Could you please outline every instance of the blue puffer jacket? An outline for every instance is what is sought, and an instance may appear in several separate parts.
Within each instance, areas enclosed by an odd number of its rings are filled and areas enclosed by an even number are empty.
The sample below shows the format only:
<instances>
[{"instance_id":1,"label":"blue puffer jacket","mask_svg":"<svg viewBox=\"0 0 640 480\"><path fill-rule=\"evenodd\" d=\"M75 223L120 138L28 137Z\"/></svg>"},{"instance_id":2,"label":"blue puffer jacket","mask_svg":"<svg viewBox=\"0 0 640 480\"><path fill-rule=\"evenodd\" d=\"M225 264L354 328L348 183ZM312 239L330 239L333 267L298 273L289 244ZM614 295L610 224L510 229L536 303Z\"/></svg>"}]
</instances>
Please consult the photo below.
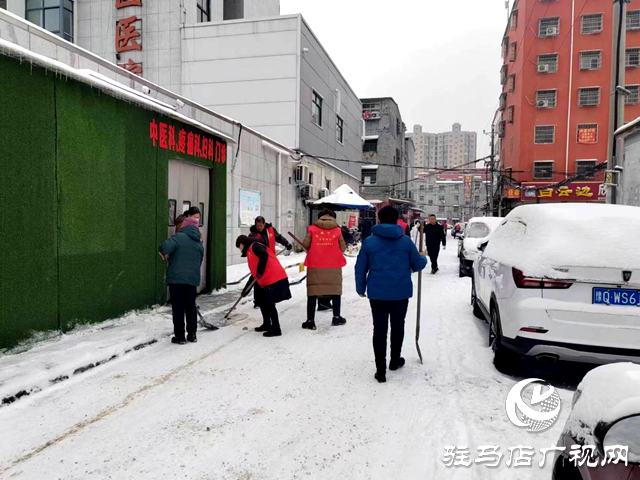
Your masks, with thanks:
<instances>
[{"instance_id":1,"label":"blue puffer jacket","mask_svg":"<svg viewBox=\"0 0 640 480\"><path fill-rule=\"evenodd\" d=\"M203 260L204 248L200 240L201 235L197 227L192 226L188 226L181 229L181 231L161 244L159 250L161 254L169 255L166 279L166 284L182 284L198 286L201 280L200 268Z\"/></svg>"},{"instance_id":2,"label":"blue puffer jacket","mask_svg":"<svg viewBox=\"0 0 640 480\"><path fill-rule=\"evenodd\" d=\"M411 274L422 270L427 266L427 259L421 255L410 237L406 236L399 225L387 224L381 224L373 227L371 236L364 241L355 266L356 288L358 294L364 295L366 290L369 299L376 300L404 300L412 297L413 289Z\"/></svg>"}]
</instances>

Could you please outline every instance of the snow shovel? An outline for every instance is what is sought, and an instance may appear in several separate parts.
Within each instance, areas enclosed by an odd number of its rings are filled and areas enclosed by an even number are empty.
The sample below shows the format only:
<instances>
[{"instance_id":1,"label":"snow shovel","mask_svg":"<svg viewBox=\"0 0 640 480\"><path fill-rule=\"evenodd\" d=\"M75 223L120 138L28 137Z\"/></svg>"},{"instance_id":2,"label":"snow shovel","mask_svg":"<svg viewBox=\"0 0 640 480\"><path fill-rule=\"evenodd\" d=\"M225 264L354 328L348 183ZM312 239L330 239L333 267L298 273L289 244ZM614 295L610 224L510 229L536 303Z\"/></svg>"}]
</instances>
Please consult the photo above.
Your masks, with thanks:
<instances>
[{"instance_id":1,"label":"snow shovel","mask_svg":"<svg viewBox=\"0 0 640 480\"><path fill-rule=\"evenodd\" d=\"M302 241L291 232L288 232L288 233L292 238L295 241L304 249L304 251L308 253L308 249L305 248Z\"/></svg>"},{"instance_id":2,"label":"snow shovel","mask_svg":"<svg viewBox=\"0 0 640 480\"><path fill-rule=\"evenodd\" d=\"M419 344L420 330L421 308L422 275L422 270L418 274L418 289L417 308L416 331L416 338L415 336L417 353L418 353L421 364L423 364L423 359L420 348ZM419 251L423 253L424 243L424 225L422 220L420 224L419 241Z\"/></svg>"}]
</instances>

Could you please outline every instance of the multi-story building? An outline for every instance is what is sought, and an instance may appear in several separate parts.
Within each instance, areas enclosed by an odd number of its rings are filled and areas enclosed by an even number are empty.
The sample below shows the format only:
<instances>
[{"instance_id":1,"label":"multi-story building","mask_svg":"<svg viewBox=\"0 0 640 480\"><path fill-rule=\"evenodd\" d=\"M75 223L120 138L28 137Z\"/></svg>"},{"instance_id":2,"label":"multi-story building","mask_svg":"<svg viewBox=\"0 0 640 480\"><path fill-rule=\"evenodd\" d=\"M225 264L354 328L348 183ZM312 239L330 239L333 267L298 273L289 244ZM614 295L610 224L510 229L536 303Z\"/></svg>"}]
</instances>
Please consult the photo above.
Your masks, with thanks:
<instances>
[{"instance_id":1,"label":"multi-story building","mask_svg":"<svg viewBox=\"0 0 640 480\"><path fill-rule=\"evenodd\" d=\"M413 197L418 207L428 214L435 214L439 220L460 221L485 214L488 180L487 173L484 169L470 170L459 173L444 173L432 169L418 173L412 183Z\"/></svg>"},{"instance_id":2,"label":"multi-story building","mask_svg":"<svg viewBox=\"0 0 640 480\"><path fill-rule=\"evenodd\" d=\"M385 200L390 198L409 199L409 185L406 181L407 171L409 167L404 151L405 145L405 126L403 122L399 107L393 98L384 97L382 98L368 98L362 99L362 117L365 121L365 141L363 147L362 159L368 164L361 166L362 183L362 193L364 198L375 200Z\"/></svg>"},{"instance_id":3,"label":"multi-story building","mask_svg":"<svg viewBox=\"0 0 640 480\"><path fill-rule=\"evenodd\" d=\"M477 132L462 131L461 124L455 123L450 132L434 133L430 133L422 132L422 125L414 125L413 131L410 135L413 140L416 147L416 166L421 169L438 168L454 168L471 162L476 159L477 147Z\"/></svg>"},{"instance_id":4,"label":"multi-story building","mask_svg":"<svg viewBox=\"0 0 640 480\"><path fill-rule=\"evenodd\" d=\"M584 0L564 1L516 0L502 41L503 65L501 71L502 92L499 109L502 115L499 131L501 142L499 153L503 169L508 169L510 177L524 186L543 187L537 192L530 189L521 190L522 200L534 200L537 196L543 200L559 201L604 200L605 191L602 187L602 172L587 179L572 183L560 189L543 188L577 173L587 172L607 160L610 115L613 38L613 3ZM639 94L640 82L640 0L632 0L627 4L626 39L626 80L623 86L631 93L626 97L625 120L640 116Z\"/></svg>"}]
</instances>

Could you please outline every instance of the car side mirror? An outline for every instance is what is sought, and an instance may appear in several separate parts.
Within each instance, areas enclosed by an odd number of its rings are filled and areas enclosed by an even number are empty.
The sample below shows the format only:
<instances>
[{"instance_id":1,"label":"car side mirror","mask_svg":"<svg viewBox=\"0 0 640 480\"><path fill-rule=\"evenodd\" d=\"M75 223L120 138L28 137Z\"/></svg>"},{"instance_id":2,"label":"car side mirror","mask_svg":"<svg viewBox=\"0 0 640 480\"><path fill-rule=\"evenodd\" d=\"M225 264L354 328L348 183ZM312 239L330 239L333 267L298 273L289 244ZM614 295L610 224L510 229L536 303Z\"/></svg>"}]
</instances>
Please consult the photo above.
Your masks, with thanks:
<instances>
[{"instance_id":1,"label":"car side mirror","mask_svg":"<svg viewBox=\"0 0 640 480\"><path fill-rule=\"evenodd\" d=\"M615 452L616 447L627 446L629 460L633 463L640 463L640 441L636 433L640 430L640 415L631 415L620 419L612 423L606 424L601 423L597 425L594 432L597 439L602 441L599 446L602 454L605 455Z\"/></svg>"},{"instance_id":2,"label":"car side mirror","mask_svg":"<svg viewBox=\"0 0 640 480\"><path fill-rule=\"evenodd\" d=\"M478 250L484 252L486 248L487 244L488 246L488 241L485 241L478 244Z\"/></svg>"}]
</instances>

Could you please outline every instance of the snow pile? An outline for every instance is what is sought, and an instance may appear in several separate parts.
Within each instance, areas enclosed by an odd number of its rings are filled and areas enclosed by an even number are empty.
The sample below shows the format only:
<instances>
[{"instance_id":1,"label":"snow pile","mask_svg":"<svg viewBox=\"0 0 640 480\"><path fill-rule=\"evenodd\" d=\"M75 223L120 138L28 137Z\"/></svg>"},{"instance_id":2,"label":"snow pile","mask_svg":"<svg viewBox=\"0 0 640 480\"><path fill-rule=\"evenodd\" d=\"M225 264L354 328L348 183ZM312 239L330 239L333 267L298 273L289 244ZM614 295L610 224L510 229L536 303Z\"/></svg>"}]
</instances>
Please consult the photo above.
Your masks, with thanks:
<instances>
[{"instance_id":1,"label":"snow pile","mask_svg":"<svg viewBox=\"0 0 640 480\"><path fill-rule=\"evenodd\" d=\"M506 222L493 233L485 251L487 257L522 270L526 275L541 277L549 276L559 278L563 274L552 267L574 267L578 266L625 269L633 269L640 268L640 250L637 246L640 229L640 208L631 206L596 204L542 204L519 206L506 217Z\"/></svg>"},{"instance_id":2,"label":"snow pile","mask_svg":"<svg viewBox=\"0 0 640 480\"><path fill-rule=\"evenodd\" d=\"M570 415L565 428L573 437L588 444L595 444L594 429L599 422L609 423L630 415L640 414L640 365L629 363L615 363L596 368L586 375L578 387L579 395Z\"/></svg>"}]
</instances>

